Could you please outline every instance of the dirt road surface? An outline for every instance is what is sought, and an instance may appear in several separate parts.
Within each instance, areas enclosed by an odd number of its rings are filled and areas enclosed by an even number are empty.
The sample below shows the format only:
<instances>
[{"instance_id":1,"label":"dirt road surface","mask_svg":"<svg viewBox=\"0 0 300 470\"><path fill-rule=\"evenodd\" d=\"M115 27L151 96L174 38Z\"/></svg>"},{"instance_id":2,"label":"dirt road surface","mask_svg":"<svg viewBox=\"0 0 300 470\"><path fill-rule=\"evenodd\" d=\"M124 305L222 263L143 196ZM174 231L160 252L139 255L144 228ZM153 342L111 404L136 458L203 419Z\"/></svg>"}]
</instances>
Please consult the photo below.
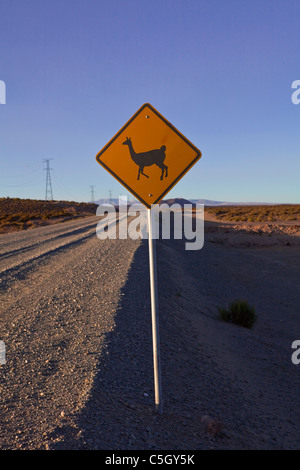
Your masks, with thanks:
<instances>
[{"instance_id":1,"label":"dirt road surface","mask_svg":"<svg viewBox=\"0 0 300 470\"><path fill-rule=\"evenodd\" d=\"M154 399L148 255L147 240L99 240L95 235L96 218L92 217L78 221L0 236L0 338L6 344L6 364L0 365L0 449L104 449L108 450L153 449L299 449L300 396L300 380L299 367L291 362L291 342L300 338L299 305L300 246L252 246L234 246L222 241L220 234L208 233L202 250L186 252L183 240L160 240L157 244L159 291L159 310L162 376L163 415L155 414ZM221 322L216 307L225 305L236 298L244 298L255 306L258 319L252 330Z\"/></svg>"}]
</instances>

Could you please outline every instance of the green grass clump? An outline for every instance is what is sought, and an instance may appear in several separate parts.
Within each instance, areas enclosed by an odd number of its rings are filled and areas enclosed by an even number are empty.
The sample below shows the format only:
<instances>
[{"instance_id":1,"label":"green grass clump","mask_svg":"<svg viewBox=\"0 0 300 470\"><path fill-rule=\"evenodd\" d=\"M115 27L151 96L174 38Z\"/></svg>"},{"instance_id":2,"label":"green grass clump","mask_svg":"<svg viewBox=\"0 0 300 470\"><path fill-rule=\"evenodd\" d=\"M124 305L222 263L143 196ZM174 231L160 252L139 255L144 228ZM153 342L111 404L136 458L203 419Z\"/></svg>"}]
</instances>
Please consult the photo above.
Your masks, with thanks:
<instances>
[{"instance_id":1,"label":"green grass clump","mask_svg":"<svg viewBox=\"0 0 300 470\"><path fill-rule=\"evenodd\" d=\"M244 327L248 328L252 328L252 327L255 322L257 318L256 316L254 307L249 305L247 301L241 300L237 300L229 304L228 309L223 308L218 306L219 315L222 320L231 323L237 324Z\"/></svg>"}]
</instances>

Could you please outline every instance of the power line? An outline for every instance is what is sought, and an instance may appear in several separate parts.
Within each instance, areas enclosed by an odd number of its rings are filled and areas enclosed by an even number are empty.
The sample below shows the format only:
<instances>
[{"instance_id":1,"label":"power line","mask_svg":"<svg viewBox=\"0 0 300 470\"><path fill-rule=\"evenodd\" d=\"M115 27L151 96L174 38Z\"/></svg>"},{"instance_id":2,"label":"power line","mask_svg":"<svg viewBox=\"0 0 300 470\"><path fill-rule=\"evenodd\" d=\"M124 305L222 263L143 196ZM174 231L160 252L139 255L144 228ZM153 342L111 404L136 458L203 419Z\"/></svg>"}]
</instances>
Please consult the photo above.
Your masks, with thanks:
<instances>
[{"instance_id":1,"label":"power line","mask_svg":"<svg viewBox=\"0 0 300 470\"><path fill-rule=\"evenodd\" d=\"M38 182L30 183L14 184L2 184L1 182L1 186L8 187L26 187L39 185L44 181L36 181Z\"/></svg>"},{"instance_id":2,"label":"power line","mask_svg":"<svg viewBox=\"0 0 300 470\"><path fill-rule=\"evenodd\" d=\"M65 195L69 195L67 196L71 198L69 199L72 201L76 201L76 198L74 194L69 193L69 192L66 188L66 186L58 177L56 173L54 173L53 175L53 179L56 187L58 185Z\"/></svg>"},{"instance_id":3,"label":"power line","mask_svg":"<svg viewBox=\"0 0 300 470\"><path fill-rule=\"evenodd\" d=\"M45 196L45 200L48 200L48 196L49 196L49 200L53 201L53 196L51 180L50 170L54 170L53 169L49 167L49 161L53 159L44 159L43 162L46 162L46 168L43 169L46 170L46 187Z\"/></svg>"},{"instance_id":4,"label":"power line","mask_svg":"<svg viewBox=\"0 0 300 470\"><path fill-rule=\"evenodd\" d=\"M29 172L24 174L10 175L5 175L1 174L0 177L1 178L14 178L25 177L34 173L36 173L40 171L41 170L33 170Z\"/></svg>"}]
</instances>

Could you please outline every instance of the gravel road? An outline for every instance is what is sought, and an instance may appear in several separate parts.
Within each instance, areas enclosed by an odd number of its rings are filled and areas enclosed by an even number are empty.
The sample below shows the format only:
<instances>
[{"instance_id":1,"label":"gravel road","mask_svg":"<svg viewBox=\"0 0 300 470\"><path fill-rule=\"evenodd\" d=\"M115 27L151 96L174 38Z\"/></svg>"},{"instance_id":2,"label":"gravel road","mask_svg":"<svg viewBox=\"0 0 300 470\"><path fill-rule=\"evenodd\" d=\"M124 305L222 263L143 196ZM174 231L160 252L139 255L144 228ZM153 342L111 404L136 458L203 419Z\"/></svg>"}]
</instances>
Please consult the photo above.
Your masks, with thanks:
<instances>
[{"instance_id":1,"label":"gravel road","mask_svg":"<svg viewBox=\"0 0 300 470\"><path fill-rule=\"evenodd\" d=\"M48 437L68 416L76 414L85 403L99 367L99 357L106 354L107 336L115 327L114 315L122 295L121 289L126 281L131 262L139 242L128 240L98 240L95 231L97 219L93 217L79 221L40 228L25 232L0 236L0 250L1 296L0 315L1 321L0 338L6 344L6 364L0 366L1 408L0 449L24 449L47 448Z\"/></svg>"},{"instance_id":2,"label":"gravel road","mask_svg":"<svg viewBox=\"0 0 300 470\"><path fill-rule=\"evenodd\" d=\"M299 319L299 289L300 247L239 248L212 243L207 237L203 250L186 252L182 240L161 240L157 243L163 404L163 415L155 414L154 403L148 253L147 241L133 240L99 240L95 234L96 218L87 218L80 221L0 236L1 318L0 339L6 343L6 364L0 366L1 408L0 449L165 449L169 450L224 449L298 449L300 413L299 401L300 369L291 362L291 342L300 338ZM240 296L255 304L258 320L252 330L219 322L216 308Z\"/></svg>"}]
</instances>

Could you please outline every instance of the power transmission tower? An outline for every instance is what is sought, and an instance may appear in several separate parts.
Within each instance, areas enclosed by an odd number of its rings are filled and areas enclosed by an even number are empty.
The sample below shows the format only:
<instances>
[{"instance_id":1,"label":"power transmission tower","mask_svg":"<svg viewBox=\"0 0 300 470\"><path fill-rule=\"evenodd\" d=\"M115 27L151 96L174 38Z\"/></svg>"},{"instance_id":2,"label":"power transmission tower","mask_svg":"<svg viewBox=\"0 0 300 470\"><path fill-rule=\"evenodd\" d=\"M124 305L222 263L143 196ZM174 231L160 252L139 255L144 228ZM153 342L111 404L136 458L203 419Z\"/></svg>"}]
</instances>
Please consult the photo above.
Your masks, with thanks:
<instances>
[{"instance_id":1,"label":"power transmission tower","mask_svg":"<svg viewBox=\"0 0 300 470\"><path fill-rule=\"evenodd\" d=\"M45 196L45 200L49 200L53 201L53 196L50 171L51 170L53 169L49 167L49 161L53 159L45 159L44 162L46 162L46 168L43 169L46 170L46 187ZM48 197L49 195L49 199Z\"/></svg>"},{"instance_id":2,"label":"power transmission tower","mask_svg":"<svg viewBox=\"0 0 300 470\"><path fill-rule=\"evenodd\" d=\"M94 186L90 186L91 192L91 203L95 203L94 188L93 190Z\"/></svg>"}]
</instances>

